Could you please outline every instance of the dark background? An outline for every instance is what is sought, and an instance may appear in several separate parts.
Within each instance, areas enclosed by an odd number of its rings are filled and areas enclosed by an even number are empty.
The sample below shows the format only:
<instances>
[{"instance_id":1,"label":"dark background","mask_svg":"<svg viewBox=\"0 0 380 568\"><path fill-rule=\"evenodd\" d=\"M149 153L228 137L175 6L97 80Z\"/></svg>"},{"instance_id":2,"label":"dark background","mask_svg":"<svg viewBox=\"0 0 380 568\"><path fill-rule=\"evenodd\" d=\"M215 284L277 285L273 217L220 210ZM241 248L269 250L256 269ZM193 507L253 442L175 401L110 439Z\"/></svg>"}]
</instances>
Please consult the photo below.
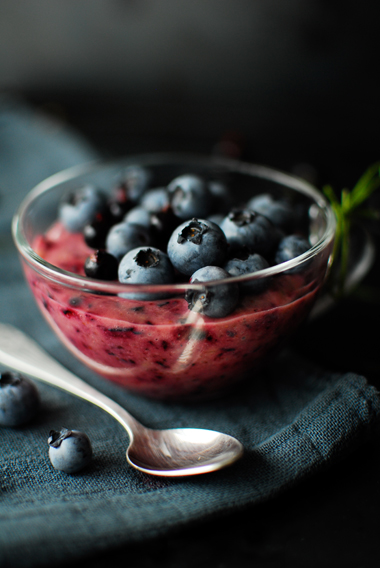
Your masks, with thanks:
<instances>
[{"instance_id":1,"label":"dark background","mask_svg":"<svg viewBox=\"0 0 380 568\"><path fill-rule=\"evenodd\" d=\"M325 0L194 0L190 3L178 0L92 0L91 6L84 0L37 0L33 2L2 0L0 10L0 89L25 96L40 108L76 126L108 156L145 151L178 150L214 151L216 144L227 137L235 139L241 147L238 151L245 158L290 170L300 163L310 163L316 171L318 184L352 185L364 168L378 158L379 113L378 68L379 54L378 29L379 5L375 0L338 2Z\"/></svg>"},{"instance_id":2,"label":"dark background","mask_svg":"<svg viewBox=\"0 0 380 568\"><path fill-rule=\"evenodd\" d=\"M329 182L338 190L352 187L365 168L379 159L379 94L378 83L379 49L378 26L380 9L378 2L336 2L325 0L194 0L190 3L172 0L57 1L16 2L3 0L0 9L0 91L28 101L33 107L76 129L106 158L151 151L189 151L225 154L302 174L320 187ZM380 455L376 438L327 471L308 480L273 501L190 527L187 531L91 559L94 568L107 565L226 568L240 566L274 567L342 567L369 568L378 565L378 513L380 505ZM340 372L355 371L380 388L379 332L379 259L356 292L307 328L308 332L294 338L293 346L325 366ZM380 233L376 222L370 228L377 245Z\"/></svg>"}]
</instances>

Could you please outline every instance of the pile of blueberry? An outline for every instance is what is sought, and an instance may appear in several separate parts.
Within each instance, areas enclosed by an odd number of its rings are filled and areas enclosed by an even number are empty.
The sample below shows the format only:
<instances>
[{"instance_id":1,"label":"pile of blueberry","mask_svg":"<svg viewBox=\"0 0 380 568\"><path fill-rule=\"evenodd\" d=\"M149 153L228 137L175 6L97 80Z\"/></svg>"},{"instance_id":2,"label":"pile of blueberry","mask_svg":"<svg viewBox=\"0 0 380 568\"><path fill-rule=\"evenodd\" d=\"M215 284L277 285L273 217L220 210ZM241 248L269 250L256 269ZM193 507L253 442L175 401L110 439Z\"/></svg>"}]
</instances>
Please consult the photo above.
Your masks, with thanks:
<instances>
[{"instance_id":1,"label":"pile of blueberry","mask_svg":"<svg viewBox=\"0 0 380 568\"><path fill-rule=\"evenodd\" d=\"M9 371L0 372L0 426L9 427L21 427L31 421L37 414L40 407L40 398L38 390L34 382L19 373ZM64 428L60 432L50 431L48 440L49 448L49 456L51 463L55 469L71 474L76 473L88 465L92 458L92 447L88 437L85 433Z\"/></svg>"},{"instance_id":2,"label":"pile of blueberry","mask_svg":"<svg viewBox=\"0 0 380 568\"><path fill-rule=\"evenodd\" d=\"M150 171L140 166L128 166L124 172L122 181L108 197L100 190L90 185L82 187L64 198L59 207L59 218L69 232L83 232L84 241L95 251L86 259L84 269L86 275L93 278L133 284L169 284L188 281L192 283L219 280L254 272L291 259L307 251L311 247L307 237L298 232L295 210L287 200L274 198L268 193L258 194L239 208L231 208L232 199L226 183L219 180L208 180L199 175L185 174L174 178L165 187L153 187ZM258 279L241 286L228 283L213 287L205 287L202 292L188 292L186 296L190 309L212 317L224 317L234 310L242 293L259 293L264 285ZM127 294L130 299L151 299L149 294Z\"/></svg>"}]
</instances>

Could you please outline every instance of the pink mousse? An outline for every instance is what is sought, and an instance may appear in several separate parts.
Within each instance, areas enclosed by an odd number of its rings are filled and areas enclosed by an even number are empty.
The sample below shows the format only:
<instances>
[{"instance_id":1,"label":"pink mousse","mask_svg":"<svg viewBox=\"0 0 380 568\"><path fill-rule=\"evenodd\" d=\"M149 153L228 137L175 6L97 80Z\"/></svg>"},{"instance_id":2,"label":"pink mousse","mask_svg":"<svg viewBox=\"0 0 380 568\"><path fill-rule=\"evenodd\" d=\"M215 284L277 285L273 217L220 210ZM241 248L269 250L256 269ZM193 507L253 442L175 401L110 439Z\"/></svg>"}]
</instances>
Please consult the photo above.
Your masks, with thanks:
<instances>
[{"instance_id":1,"label":"pink mousse","mask_svg":"<svg viewBox=\"0 0 380 568\"><path fill-rule=\"evenodd\" d=\"M267 290L261 294L243 297L235 311L227 317L216 319L205 317L190 311L183 295L162 300L140 301L77 290L47 280L26 267L26 274L41 310L68 348L85 364L101 375L133 391L149 396L169 399L210 397L218 394L244 377L254 377L255 370L265 357L283 344L309 313L324 276L324 270L307 278L298 274L289 274L273 280ZM85 259L91 252L80 233L70 234L57 222L46 234L35 239L33 249L43 258L51 264L76 274L84 275L83 267Z\"/></svg>"}]
</instances>

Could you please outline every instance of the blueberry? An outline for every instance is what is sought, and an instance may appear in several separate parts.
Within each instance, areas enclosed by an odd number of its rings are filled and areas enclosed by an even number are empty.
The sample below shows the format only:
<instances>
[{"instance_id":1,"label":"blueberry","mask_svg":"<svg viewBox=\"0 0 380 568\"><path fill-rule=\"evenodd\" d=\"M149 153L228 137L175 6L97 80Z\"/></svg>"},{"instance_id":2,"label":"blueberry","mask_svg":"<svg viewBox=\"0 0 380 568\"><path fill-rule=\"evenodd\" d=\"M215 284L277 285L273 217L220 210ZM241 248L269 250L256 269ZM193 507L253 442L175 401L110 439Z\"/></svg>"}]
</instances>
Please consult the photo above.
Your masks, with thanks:
<instances>
[{"instance_id":1,"label":"blueberry","mask_svg":"<svg viewBox=\"0 0 380 568\"><path fill-rule=\"evenodd\" d=\"M246 249L250 252L268 256L272 252L278 241L278 231L268 219L260 214L248 209L237 209L230 212L225 218L221 224L221 228L224 232L231 252L237 251L242 248Z\"/></svg>"},{"instance_id":2,"label":"blueberry","mask_svg":"<svg viewBox=\"0 0 380 568\"><path fill-rule=\"evenodd\" d=\"M75 473L81 470L91 462L92 456L92 450L91 443L88 437L85 433L75 430L70 430L63 428L59 432L54 430L50 431L48 440L49 448L49 456L51 463L55 469L71 474Z\"/></svg>"},{"instance_id":3,"label":"blueberry","mask_svg":"<svg viewBox=\"0 0 380 568\"><path fill-rule=\"evenodd\" d=\"M270 194L259 194L251 199L247 204L247 208L251 209L265 216L276 226L285 231L289 231L293 229L295 221L295 214L292 205L287 201L273 198Z\"/></svg>"},{"instance_id":4,"label":"blueberry","mask_svg":"<svg viewBox=\"0 0 380 568\"><path fill-rule=\"evenodd\" d=\"M119 260L129 251L137 247L142 246L149 245L151 240L149 230L145 227L135 224L122 222L111 227L106 239L106 250Z\"/></svg>"},{"instance_id":5,"label":"blueberry","mask_svg":"<svg viewBox=\"0 0 380 568\"><path fill-rule=\"evenodd\" d=\"M132 200L129 196L127 186L120 184L113 189L107 203L110 214L113 219L113 224L121 222L126 213L134 206L134 202Z\"/></svg>"},{"instance_id":6,"label":"blueberry","mask_svg":"<svg viewBox=\"0 0 380 568\"><path fill-rule=\"evenodd\" d=\"M83 235L85 243L91 248L97 249L98 248L103 248L105 245L105 240L110 227L101 222L94 221L94 222L87 224L83 229Z\"/></svg>"},{"instance_id":7,"label":"blueberry","mask_svg":"<svg viewBox=\"0 0 380 568\"><path fill-rule=\"evenodd\" d=\"M167 284L173 282L174 276L174 271L168 256L162 251L153 247L141 247L129 251L120 261L118 273L120 282L124 283L143 284Z\"/></svg>"},{"instance_id":8,"label":"blueberry","mask_svg":"<svg viewBox=\"0 0 380 568\"><path fill-rule=\"evenodd\" d=\"M107 235L110 228L114 223L114 219L110 212L106 207L102 211L97 213L93 221L85 225L83 229L83 235L85 242L90 248L99 249L105 247L105 240Z\"/></svg>"},{"instance_id":9,"label":"blueberry","mask_svg":"<svg viewBox=\"0 0 380 568\"><path fill-rule=\"evenodd\" d=\"M225 215L221 213L215 213L210 215L209 215L207 219L212 222L220 226L223 221L225 217Z\"/></svg>"},{"instance_id":10,"label":"blueberry","mask_svg":"<svg viewBox=\"0 0 380 568\"><path fill-rule=\"evenodd\" d=\"M218 318L224 317L233 312L238 303L239 297L239 288L237 284L233 283L225 283L212 286L205 286L202 291L192 290L191 289L186 292L186 299L190 310L195 311L209 317ZM215 266L206 266L196 271L190 279L190 283L205 282L230 278L230 275L222 268Z\"/></svg>"},{"instance_id":11,"label":"blueberry","mask_svg":"<svg viewBox=\"0 0 380 568\"><path fill-rule=\"evenodd\" d=\"M169 207L169 196L166 188L164 186L159 188L154 188L146 191L143 195L140 200L140 205L152 213L157 213Z\"/></svg>"},{"instance_id":12,"label":"blueberry","mask_svg":"<svg viewBox=\"0 0 380 568\"><path fill-rule=\"evenodd\" d=\"M138 202L138 201L148 187L151 179L151 175L149 171L145 168L141 166L137 165L130 165L125 169L122 181L123 185L127 188L129 198L134 202Z\"/></svg>"},{"instance_id":13,"label":"blueberry","mask_svg":"<svg viewBox=\"0 0 380 568\"><path fill-rule=\"evenodd\" d=\"M212 196L204 180L198 176L190 174L184 174L174 179L169 183L168 188L170 203L174 213L181 219L189 219L193 217L206 217L211 210L213 202Z\"/></svg>"},{"instance_id":14,"label":"blueberry","mask_svg":"<svg viewBox=\"0 0 380 568\"><path fill-rule=\"evenodd\" d=\"M84 268L86 276L101 280L111 281L117 279L118 269L118 261L115 257L104 250L100 249L101 250L96 250L85 260Z\"/></svg>"},{"instance_id":15,"label":"blueberry","mask_svg":"<svg viewBox=\"0 0 380 568\"><path fill-rule=\"evenodd\" d=\"M40 398L37 388L34 383L25 377L17 373L8 371L0 374L0 425L13 427L22 425L33 418L40 406Z\"/></svg>"},{"instance_id":16,"label":"blueberry","mask_svg":"<svg viewBox=\"0 0 380 568\"><path fill-rule=\"evenodd\" d=\"M213 265L220 266L224 264L227 253L227 244L225 236L220 227L211 221L195 218L190 221L187 221L176 228L169 240L167 249L169 257L172 263L182 274L189 275L193 274L198 269L208 265Z\"/></svg>"},{"instance_id":17,"label":"blueberry","mask_svg":"<svg viewBox=\"0 0 380 568\"><path fill-rule=\"evenodd\" d=\"M231 193L227 185L223 182L219 180L212 180L208 182L208 187L211 194L213 198L213 210L217 212L221 212L225 213L229 211L232 206L233 201Z\"/></svg>"},{"instance_id":18,"label":"blueberry","mask_svg":"<svg viewBox=\"0 0 380 568\"><path fill-rule=\"evenodd\" d=\"M127 212L123 220L124 222L137 224L145 227L149 229L151 225L151 215L148 210L141 206L135 206Z\"/></svg>"},{"instance_id":19,"label":"blueberry","mask_svg":"<svg viewBox=\"0 0 380 568\"><path fill-rule=\"evenodd\" d=\"M232 276L235 277L254 273L258 271L269 267L268 261L263 257L256 253L249 254L244 258L233 258L227 261L223 268ZM268 283L268 279L249 280L240 283L241 290L247 293L258 293L264 290Z\"/></svg>"},{"instance_id":20,"label":"blueberry","mask_svg":"<svg viewBox=\"0 0 380 568\"><path fill-rule=\"evenodd\" d=\"M104 194L96 188L90 185L86 185L66 195L59 205L58 217L65 227L70 232L78 232L83 230L84 226L92 222L98 212L104 208L106 201Z\"/></svg>"},{"instance_id":21,"label":"blueberry","mask_svg":"<svg viewBox=\"0 0 380 568\"><path fill-rule=\"evenodd\" d=\"M135 284L171 284L174 280L174 270L168 256L162 251L156 248L150 247L141 247L128 252L121 260L119 266L118 275L120 283ZM140 293L134 294L123 294L123 296L132 299L140 299L144 300L151 299L157 299L163 295Z\"/></svg>"},{"instance_id":22,"label":"blueberry","mask_svg":"<svg viewBox=\"0 0 380 568\"><path fill-rule=\"evenodd\" d=\"M296 234L292 234L285 237L281 240L278 246L277 250L275 254L275 263L280 264L287 261L292 259L304 253L310 249L310 245L307 239L301 236ZM310 262L306 262L299 266L288 270L289 273L293 273L298 272L304 269Z\"/></svg>"},{"instance_id":23,"label":"blueberry","mask_svg":"<svg viewBox=\"0 0 380 568\"><path fill-rule=\"evenodd\" d=\"M166 250L168 241L173 232L178 225L179 220L177 216L173 212L170 206L169 207L160 211L151 214L151 223L152 243L153 241L158 249Z\"/></svg>"}]
</instances>

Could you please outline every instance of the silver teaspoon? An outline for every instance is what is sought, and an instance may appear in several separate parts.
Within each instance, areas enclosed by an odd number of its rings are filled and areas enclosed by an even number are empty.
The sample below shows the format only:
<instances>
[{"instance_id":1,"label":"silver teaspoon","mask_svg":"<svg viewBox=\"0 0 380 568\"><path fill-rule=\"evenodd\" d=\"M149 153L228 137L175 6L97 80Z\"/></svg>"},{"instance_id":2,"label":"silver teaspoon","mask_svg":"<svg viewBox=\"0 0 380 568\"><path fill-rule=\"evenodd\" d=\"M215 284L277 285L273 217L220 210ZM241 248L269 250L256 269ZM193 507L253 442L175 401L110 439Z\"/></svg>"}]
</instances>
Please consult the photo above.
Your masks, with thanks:
<instances>
[{"instance_id":1,"label":"silver teaspoon","mask_svg":"<svg viewBox=\"0 0 380 568\"><path fill-rule=\"evenodd\" d=\"M231 464L243 455L243 446L239 441L228 435L207 429L187 428L156 430L145 427L118 404L95 389L66 369L49 355L33 340L19 330L8 324L0 324L0 362L8 367L69 392L98 406L113 416L128 431L129 443L126 454L127 460L131 466L148 474L160 476L186 476L215 471Z\"/></svg>"}]
</instances>

